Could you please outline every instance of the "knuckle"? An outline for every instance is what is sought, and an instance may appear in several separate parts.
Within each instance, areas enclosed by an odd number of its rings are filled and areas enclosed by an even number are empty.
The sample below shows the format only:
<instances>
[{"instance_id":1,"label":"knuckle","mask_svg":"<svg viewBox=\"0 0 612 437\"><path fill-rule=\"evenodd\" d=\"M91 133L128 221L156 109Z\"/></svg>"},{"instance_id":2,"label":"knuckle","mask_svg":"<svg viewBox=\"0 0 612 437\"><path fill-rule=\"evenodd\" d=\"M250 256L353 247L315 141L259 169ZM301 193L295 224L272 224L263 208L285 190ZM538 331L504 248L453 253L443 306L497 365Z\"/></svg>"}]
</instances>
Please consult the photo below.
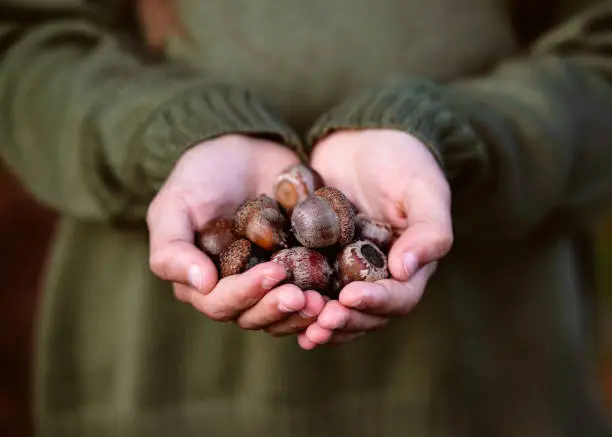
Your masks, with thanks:
<instances>
[{"instance_id":1,"label":"knuckle","mask_svg":"<svg viewBox=\"0 0 612 437\"><path fill-rule=\"evenodd\" d=\"M149 266L151 271L158 276L163 279L168 279L168 258L164 251L158 251L150 254L149 261Z\"/></svg>"},{"instance_id":2,"label":"knuckle","mask_svg":"<svg viewBox=\"0 0 612 437\"><path fill-rule=\"evenodd\" d=\"M292 334L291 332L273 331L271 331L267 333L275 338L279 338L286 337Z\"/></svg>"},{"instance_id":3,"label":"knuckle","mask_svg":"<svg viewBox=\"0 0 612 437\"><path fill-rule=\"evenodd\" d=\"M251 320L244 318L240 318L236 321L236 325L242 329L247 330L255 331L256 330L260 330L261 326L257 323L252 320Z\"/></svg>"},{"instance_id":4,"label":"knuckle","mask_svg":"<svg viewBox=\"0 0 612 437\"><path fill-rule=\"evenodd\" d=\"M409 314L415 307L418 303L421 295L421 290L418 290L419 287L413 284L409 284L405 286L405 297L402 303L398 307L396 311L396 315L401 316L405 316Z\"/></svg>"},{"instance_id":5,"label":"knuckle","mask_svg":"<svg viewBox=\"0 0 612 437\"><path fill-rule=\"evenodd\" d=\"M264 332L270 335L275 338L284 337L291 334L292 332L288 330L275 328L276 327L267 327L263 329Z\"/></svg>"},{"instance_id":6,"label":"knuckle","mask_svg":"<svg viewBox=\"0 0 612 437\"><path fill-rule=\"evenodd\" d=\"M454 241L453 233L445 231L437 235L434 243L435 251L436 258L440 258L444 256L449 252L453 245Z\"/></svg>"},{"instance_id":7,"label":"knuckle","mask_svg":"<svg viewBox=\"0 0 612 437\"><path fill-rule=\"evenodd\" d=\"M229 322L233 319L232 315L227 313L223 311L209 311L203 314L207 315L206 316L215 321L220 322Z\"/></svg>"},{"instance_id":8,"label":"knuckle","mask_svg":"<svg viewBox=\"0 0 612 437\"><path fill-rule=\"evenodd\" d=\"M213 306L210 308L206 308L205 315L214 320L220 322L227 322L232 321L233 317L231 313L225 309Z\"/></svg>"},{"instance_id":9,"label":"knuckle","mask_svg":"<svg viewBox=\"0 0 612 437\"><path fill-rule=\"evenodd\" d=\"M151 202L147 208L146 215L146 222L149 228L150 227L151 227L156 216L157 216L157 212L159 208L159 196L152 200Z\"/></svg>"},{"instance_id":10,"label":"knuckle","mask_svg":"<svg viewBox=\"0 0 612 437\"><path fill-rule=\"evenodd\" d=\"M249 293L251 292L246 290L242 290L242 293L238 295L238 297L241 302L243 307L246 308L251 308L255 306L259 301L259 297L253 296L253 295Z\"/></svg>"},{"instance_id":11,"label":"knuckle","mask_svg":"<svg viewBox=\"0 0 612 437\"><path fill-rule=\"evenodd\" d=\"M228 322L233 319L232 315L226 310L215 305L205 305L201 303L198 299L194 299L193 304L194 308L203 314L210 319L215 321L222 322Z\"/></svg>"},{"instance_id":12,"label":"knuckle","mask_svg":"<svg viewBox=\"0 0 612 437\"><path fill-rule=\"evenodd\" d=\"M189 298L186 295L179 291L175 290L174 293L175 299L183 303L187 303L189 302Z\"/></svg>"}]
</instances>

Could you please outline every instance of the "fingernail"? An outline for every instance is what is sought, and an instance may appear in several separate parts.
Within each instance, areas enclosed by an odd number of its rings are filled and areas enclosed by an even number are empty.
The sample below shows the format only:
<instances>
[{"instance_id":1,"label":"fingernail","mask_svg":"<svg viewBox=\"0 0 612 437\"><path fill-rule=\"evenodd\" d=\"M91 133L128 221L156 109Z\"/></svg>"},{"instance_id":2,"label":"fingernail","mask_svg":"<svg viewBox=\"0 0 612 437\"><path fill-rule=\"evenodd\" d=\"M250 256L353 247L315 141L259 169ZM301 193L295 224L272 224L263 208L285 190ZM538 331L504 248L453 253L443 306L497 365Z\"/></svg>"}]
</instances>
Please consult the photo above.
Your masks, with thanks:
<instances>
[{"instance_id":1,"label":"fingernail","mask_svg":"<svg viewBox=\"0 0 612 437\"><path fill-rule=\"evenodd\" d=\"M188 273L188 281L191 286L197 290L199 290L202 286L202 274L200 268L194 265L189 268Z\"/></svg>"},{"instance_id":2,"label":"fingernail","mask_svg":"<svg viewBox=\"0 0 612 437\"><path fill-rule=\"evenodd\" d=\"M308 319L313 317L315 316L305 311L301 311L298 313L300 317L304 319Z\"/></svg>"},{"instance_id":3,"label":"fingernail","mask_svg":"<svg viewBox=\"0 0 612 437\"><path fill-rule=\"evenodd\" d=\"M279 284L283 280L286 278L286 272L283 270L269 270L262 272L266 275L262 278L261 287L266 290L270 290Z\"/></svg>"},{"instance_id":4,"label":"fingernail","mask_svg":"<svg viewBox=\"0 0 612 437\"><path fill-rule=\"evenodd\" d=\"M279 302L278 307L278 309L282 312L287 313L291 313L295 311L296 310L290 309L287 307L281 302Z\"/></svg>"},{"instance_id":5,"label":"fingernail","mask_svg":"<svg viewBox=\"0 0 612 437\"><path fill-rule=\"evenodd\" d=\"M417 258L414 254L410 253L407 253L403 255L403 261L404 269L406 273L408 278L409 278L418 270L419 266L418 260Z\"/></svg>"},{"instance_id":6,"label":"fingernail","mask_svg":"<svg viewBox=\"0 0 612 437\"><path fill-rule=\"evenodd\" d=\"M269 290L279 283L280 280L276 278L268 277L264 277L261 283L261 287L266 290Z\"/></svg>"},{"instance_id":7,"label":"fingernail","mask_svg":"<svg viewBox=\"0 0 612 437\"><path fill-rule=\"evenodd\" d=\"M359 309L363 308L365 305L364 293L361 287L359 291L355 290L354 292L348 293L342 297L341 301L343 304L352 308Z\"/></svg>"},{"instance_id":8,"label":"fingernail","mask_svg":"<svg viewBox=\"0 0 612 437\"><path fill-rule=\"evenodd\" d=\"M361 309L365 307L365 302L362 297L360 297L350 306L357 309Z\"/></svg>"}]
</instances>

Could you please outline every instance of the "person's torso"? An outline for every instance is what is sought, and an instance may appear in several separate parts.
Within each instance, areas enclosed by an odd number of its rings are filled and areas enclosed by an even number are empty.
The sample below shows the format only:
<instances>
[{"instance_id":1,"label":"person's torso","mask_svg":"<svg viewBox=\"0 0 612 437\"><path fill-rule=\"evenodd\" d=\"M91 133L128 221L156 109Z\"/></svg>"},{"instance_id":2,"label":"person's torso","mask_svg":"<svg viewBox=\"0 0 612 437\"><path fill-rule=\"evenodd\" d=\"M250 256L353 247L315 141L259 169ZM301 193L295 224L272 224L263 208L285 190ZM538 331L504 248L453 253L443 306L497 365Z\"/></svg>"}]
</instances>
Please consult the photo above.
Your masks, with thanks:
<instances>
[{"instance_id":1,"label":"person's torso","mask_svg":"<svg viewBox=\"0 0 612 437\"><path fill-rule=\"evenodd\" d=\"M50 435L87 434L146 436L168 435L369 436L380 435L536 437L588 434L588 420L592 411L582 362L572 359L581 352L577 297L578 285L570 241L561 240L530 248L500 249L490 253L453 253L443 262L414 313L339 349L326 347L310 352L300 350L294 337L279 339L208 320L194 309L173 299L169 284L156 280L148 269L147 233L68 221L62 226L49 278L41 333L38 378L41 424ZM517 49L504 0L285 0L182 0L175 2L187 32L168 37L164 49L171 60L185 60L214 81L237 84L260 93L301 131L332 104L393 74L422 74L447 81L482 71Z\"/></svg>"},{"instance_id":2,"label":"person's torso","mask_svg":"<svg viewBox=\"0 0 612 437\"><path fill-rule=\"evenodd\" d=\"M290 0L280 2L271 0L252 1L248 0L176 0L173 11L182 29L169 29L164 48L168 58L186 61L214 81L236 84L259 93L300 131L307 129L312 120L332 105L367 86L376 84L395 74L425 75L440 80L448 80L482 72L513 52L516 45L506 0L316 0L312 1ZM147 20L154 26L158 20Z\"/></svg>"}]
</instances>

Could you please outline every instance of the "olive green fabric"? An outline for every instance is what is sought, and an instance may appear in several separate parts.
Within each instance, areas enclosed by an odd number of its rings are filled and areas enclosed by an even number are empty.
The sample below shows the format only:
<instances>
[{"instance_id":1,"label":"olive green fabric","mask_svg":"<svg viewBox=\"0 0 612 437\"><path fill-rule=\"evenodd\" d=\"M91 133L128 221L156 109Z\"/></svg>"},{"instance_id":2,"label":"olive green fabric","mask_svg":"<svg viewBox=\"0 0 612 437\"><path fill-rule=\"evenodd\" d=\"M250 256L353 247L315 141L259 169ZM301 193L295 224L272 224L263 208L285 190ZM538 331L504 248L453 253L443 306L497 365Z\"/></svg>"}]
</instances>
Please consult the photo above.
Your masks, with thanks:
<instances>
[{"instance_id":1,"label":"olive green fabric","mask_svg":"<svg viewBox=\"0 0 612 437\"><path fill-rule=\"evenodd\" d=\"M168 35L162 60L145 56L135 27L113 21L115 2L29 1L2 9L0 83L0 152L36 197L63 214L50 261L39 330L36 381L37 430L40 436L397 436L599 436L605 433L598 392L588 364L581 297L587 279L578 261L574 239L609 203L612 190L612 88L612 9L610 2L548 1L543 9L529 2L496 0L382 0L284 0L184 0L175 4L188 35ZM438 158L452 185L457 245L441 265L414 313L350 345L301 352L294 338L277 339L211 321L174 299L169 286L150 274L144 209L182 152L195 142L233 131L274 138L302 153L333 129L387 127L408 131L424 140ZM40 13L33 15L19 10L27 5ZM588 3L602 3L582 14Z\"/></svg>"},{"instance_id":2,"label":"olive green fabric","mask_svg":"<svg viewBox=\"0 0 612 437\"><path fill-rule=\"evenodd\" d=\"M441 85L421 78L403 77L369 89L339 105L319 119L309 134L311 145L334 130L354 128L390 128L406 131L422 139L440 160L451 182L455 199L454 225L458 238L485 244L516 241L536 232L550 220L561 223L565 231L578 231L601 216L602 208L609 207L612 193L612 149L606 143L612 134L610 119L612 112L612 63L608 53L612 46L612 5L607 3L576 16L560 28L536 41L526 53L514 56L497 66L485 76L462 78Z\"/></svg>"},{"instance_id":3,"label":"olive green fabric","mask_svg":"<svg viewBox=\"0 0 612 437\"><path fill-rule=\"evenodd\" d=\"M269 113L265 106L252 92L218 83L219 79L202 76L181 63L160 63L135 54L129 45L108 32L103 23L94 22L85 11L70 18L56 18L26 29L12 22L9 10L9 23L0 28L7 39L15 39L16 50L5 50L0 81L4 106L0 129L0 141L6 146L4 156L38 198L65 213L85 219L123 220L128 219L142 220L147 207L182 152L196 142L228 133L240 133L266 136L299 148L300 140L284 122Z\"/></svg>"}]
</instances>

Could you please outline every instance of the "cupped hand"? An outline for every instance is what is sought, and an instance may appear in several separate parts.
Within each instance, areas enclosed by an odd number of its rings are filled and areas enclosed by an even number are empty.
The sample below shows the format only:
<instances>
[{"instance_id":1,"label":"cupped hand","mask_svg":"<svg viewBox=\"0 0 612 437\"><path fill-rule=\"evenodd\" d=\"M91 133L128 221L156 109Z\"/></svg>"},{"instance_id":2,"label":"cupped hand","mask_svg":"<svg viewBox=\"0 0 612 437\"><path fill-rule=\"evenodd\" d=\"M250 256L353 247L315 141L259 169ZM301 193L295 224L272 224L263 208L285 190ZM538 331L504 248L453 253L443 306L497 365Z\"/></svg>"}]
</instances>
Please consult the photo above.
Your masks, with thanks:
<instances>
[{"instance_id":1,"label":"cupped hand","mask_svg":"<svg viewBox=\"0 0 612 437\"><path fill-rule=\"evenodd\" d=\"M327 184L342 190L360 211L391 224L397 237L389 252L389 269L392 277L375 283L357 282L348 284L341 292L337 301L329 301L315 323L311 324L299 337L299 343L303 349L311 349L322 343L341 344L355 339L367 332L384 326L390 318L408 314L420 299L439 259L445 256L452 246L453 238L450 209L451 205L450 189L444 174L431 151L418 139L404 132L392 130L364 130L360 131L341 131L331 134L315 146L311 160L312 167L320 173Z\"/></svg>"},{"instance_id":2,"label":"cupped hand","mask_svg":"<svg viewBox=\"0 0 612 437\"><path fill-rule=\"evenodd\" d=\"M172 282L176 298L191 305L209 318L219 321L234 321L244 329L263 329L274 335L290 334L301 331L313 321L323 308L324 302L319 293L305 292L290 284L277 286L285 279L285 270L281 265L270 262L260 264L242 274L227 277L220 280L214 262L194 245L194 234L211 220L221 216L232 215L241 203L262 193L270 195L276 176L285 168L299 161L298 157L286 147L272 142L239 135L227 135L195 145L181 157L164 185L150 205L147 216L150 242L150 268L155 275L164 280Z\"/></svg>"}]
</instances>

